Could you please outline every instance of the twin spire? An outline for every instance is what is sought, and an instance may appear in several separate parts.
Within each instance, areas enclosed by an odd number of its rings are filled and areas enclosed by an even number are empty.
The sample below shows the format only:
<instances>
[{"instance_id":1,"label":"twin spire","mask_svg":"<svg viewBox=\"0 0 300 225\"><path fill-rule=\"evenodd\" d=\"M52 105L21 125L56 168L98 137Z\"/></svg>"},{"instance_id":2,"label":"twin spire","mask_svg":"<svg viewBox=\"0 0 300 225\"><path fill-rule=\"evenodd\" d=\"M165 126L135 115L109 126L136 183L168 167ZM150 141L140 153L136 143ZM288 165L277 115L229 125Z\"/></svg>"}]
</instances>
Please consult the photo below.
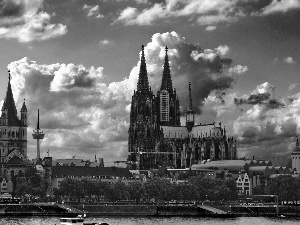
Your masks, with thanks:
<instances>
[{"instance_id":1,"label":"twin spire","mask_svg":"<svg viewBox=\"0 0 300 225\"><path fill-rule=\"evenodd\" d=\"M166 90L170 93L173 93L173 89L171 76L169 63L168 56L168 49L166 46L165 51L165 57L164 68L162 78L162 82L160 91L161 90Z\"/></svg>"},{"instance_id":2,"label":"twin spire","mask_svg":"<svg viewBox=\"0 0 300 225\"><path fill-rule=\"evenodd\" d=\"M150 90L149 85L147 73L147 71L144 52L144 47L142 44L142 51L141 58L139 75L137 87L137 91L144 90Z\"/></svg>"},{"instance_id":3,"label":"twin spire","mask_svg":"<svg viewBox=\"0 0 300 225\"><path fill-rule=\"evenodd\" d=\"M137 86L137 91L146 90L150 90L147 72L145 57L144 50L144 45L142 45L142 50L140 62L140 68ZM169 61L168 56L168 47L165 47L165 55L164 68L162 76L162 81L160 90L166 90L170 93L173 93L173 88L171 76ZM187 111L193 112L192 102L191 87L191 83L189 83L189 91L188 102Z\"/></svg>"},{"instance_id":4,"label":"twin spire","mask_svg":"<svg viewBox=\"0 0 300 225\"><path fill-rule=\"evenodd\" d=\"M138 81L137 88L138 92L140 90L150 90L148 78L144 51L144 47L142 44L142 50L140 62L140 68ZM162 78L161 89L159 90L166 90L170 93L173 93L173 89L171 76L169 63L168 56L168 49L166 46L165 51L165 55L164 68Z\"/></svg>"}]
</instances>

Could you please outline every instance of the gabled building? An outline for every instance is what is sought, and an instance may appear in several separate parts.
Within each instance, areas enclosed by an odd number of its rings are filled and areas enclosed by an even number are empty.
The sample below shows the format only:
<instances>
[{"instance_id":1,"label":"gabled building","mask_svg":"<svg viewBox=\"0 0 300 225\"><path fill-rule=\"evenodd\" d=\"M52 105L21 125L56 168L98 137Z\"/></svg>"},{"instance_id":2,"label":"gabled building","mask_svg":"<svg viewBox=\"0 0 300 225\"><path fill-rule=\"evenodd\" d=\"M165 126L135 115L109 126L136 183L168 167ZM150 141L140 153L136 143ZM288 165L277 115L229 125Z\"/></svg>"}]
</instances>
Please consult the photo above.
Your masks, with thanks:
<instances>
[{"instance_id":1,"label":"gabled building","mask_svg":"<svg viewBox=\"0 0 300 225\"><path fill-rule=\"evenodd\" d=\"M20 113L21 119L19 119L14 99L10 82L11 77L9 72L9 78L7 90L3 105L2 105L0 121L0 157L1 177L6 177L10 180L10 177L15 175L24 173L26 169L28 163L27 156L27 108L24 99L24 102L21 108Z\"/></svg>"},{"instance_id":2,"label":"gabled building","mask_svg":"<svg viewBox=\"0 0 300 225\"><path fill-rule=\"evenodd\" d=\"M137 88L132 97L130 119L128 146L128 157L127 164L129 169L137 170L144 170L157 168L161 166L172 168L186 168L194 164L208 159L213 160L236 159L236 142L231 138L227 138L225 127L223 129L220 122L219 126L214 123L196 125L192 101L192 91L191 84L188 85L189 91L187 107L185 111L186 124L181 126L180 117L179 101L175 89L172 84L170 68L168 57L168 48L165 49L165 54L164 67L162 75L162 81L160 89L155 96L149 85L144 50L144 46L142 46L139 75L138 79Z\"/></svg>"}]
</instances>

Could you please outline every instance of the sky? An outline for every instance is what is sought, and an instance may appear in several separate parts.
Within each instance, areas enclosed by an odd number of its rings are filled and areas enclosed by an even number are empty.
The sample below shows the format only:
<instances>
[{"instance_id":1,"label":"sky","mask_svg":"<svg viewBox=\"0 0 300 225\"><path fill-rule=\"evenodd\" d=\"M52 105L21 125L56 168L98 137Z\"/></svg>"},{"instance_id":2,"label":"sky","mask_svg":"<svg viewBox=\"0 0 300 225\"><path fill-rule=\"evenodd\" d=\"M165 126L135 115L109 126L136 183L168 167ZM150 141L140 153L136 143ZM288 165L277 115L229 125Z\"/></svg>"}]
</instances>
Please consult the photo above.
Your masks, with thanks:
<instances>
[{"instance_id":1,"label":"sky","mask_svg":"<svg viewBox=\"0 0 300 225\"><path fill-rule=\"evenodd\" d=\"M177 91L182 115L181 124L185 125L184 116L188 93L188 83L191 82L194 109L196 113L196 124L219 122L226 127L227 135L237 140L238 157L266 159L289 157L300 131L300 0L104 0L66 0L62 1L40 0L0 0L0 106L5 98L8 80L8 70L11 70L11 83L18 113L25 98L28 111L28 159L36 158L36 142L32 138L32 132L36 127L38 109L40 109L40 125L46 136L41 142L41 157L47 156L48 148L53 158L69 158L73 157L86 159L103 158L106 166L113 165L113 161L126 160L131 97L136 88L139 69L141 46L144 45L149 79L151 87L155 94L160 87L165 51L167 45L173 84Z\"/></svg>"}]
</instances>

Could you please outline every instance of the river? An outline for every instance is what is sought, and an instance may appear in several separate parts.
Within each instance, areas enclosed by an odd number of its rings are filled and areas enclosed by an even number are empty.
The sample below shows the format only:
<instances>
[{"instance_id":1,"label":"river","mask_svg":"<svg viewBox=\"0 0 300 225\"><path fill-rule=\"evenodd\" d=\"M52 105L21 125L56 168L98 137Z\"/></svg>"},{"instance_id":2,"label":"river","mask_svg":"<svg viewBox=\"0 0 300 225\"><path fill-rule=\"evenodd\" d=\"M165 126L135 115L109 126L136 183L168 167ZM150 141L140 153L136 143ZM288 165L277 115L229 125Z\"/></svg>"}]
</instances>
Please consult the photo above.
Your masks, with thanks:
<instances>
[{"instance_id":1,"label":"river","mask_svg":"<svg viewBox=\"0 0 300 225\"><path fill-rule=\"evenodd\" d=\"M300 220L299 218L277 218L255 217L240 217L227 219L221 218L210 218L206 217L202 218L178 217L163 217L159 218L149 217L99 217L95 218L87 218L86 221L91 222L105 222L111 225L152 225L156 224L161 225L273 225L286 224L291 225L296 224L298 225ZM30 218L0 218L0 225L59 225L60 223L58 217L34 217Z\"/></svg>"}]
</instances>

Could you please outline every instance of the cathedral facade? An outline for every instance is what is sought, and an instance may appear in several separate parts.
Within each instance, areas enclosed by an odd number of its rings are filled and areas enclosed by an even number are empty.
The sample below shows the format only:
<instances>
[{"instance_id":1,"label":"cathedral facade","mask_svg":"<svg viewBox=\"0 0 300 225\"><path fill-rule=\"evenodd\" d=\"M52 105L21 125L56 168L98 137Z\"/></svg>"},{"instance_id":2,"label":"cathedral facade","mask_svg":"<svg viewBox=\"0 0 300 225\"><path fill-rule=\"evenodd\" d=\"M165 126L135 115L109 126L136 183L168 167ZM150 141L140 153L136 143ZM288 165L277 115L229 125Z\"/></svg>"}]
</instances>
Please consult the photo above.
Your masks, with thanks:
<instances>
[{"instance_id":1,"label":"cathedral facade","mask_svg":"<svg viewBox=\"0 0 300 225\"><path fill-rule=\"evenodd\" d=\"M207 160L213 160L236 159L236 142L231 138L227 138L225 127L221 128L221 122L217 126L216 123L195 125L194 116L194 112L192 103L191 84L189 84L189 89L188 104L185 113L186 124L181 126L180 117L179 101L176 94L176 89L173 88L168 57L166 46L166 50L161 87L155 96L149 85L143 45L142 50L140 64L140 68L137 87L132 97L130 117L127 164L129 169L151 169L163 166L173 168L186 168L194 164Z\"/></svg>"},{"instance_id":2,"label":"cathedral facade","mask_svg":"<svg viewBox=\"0 0 300 225\"><path fill-rule=\"evenodd\" d=\"M3 178L7 178L9 179L15 175L18 175L24 173L26 169L28 164L27 155L27 108L24 102L21 108L20 113L21 119L19 119L14 99L10 82L11 78L9 73L9 80L5 99L4 100L1 111L0 124L0 168L1 166L0 176Z\"/></svg>"}]
</instances>

